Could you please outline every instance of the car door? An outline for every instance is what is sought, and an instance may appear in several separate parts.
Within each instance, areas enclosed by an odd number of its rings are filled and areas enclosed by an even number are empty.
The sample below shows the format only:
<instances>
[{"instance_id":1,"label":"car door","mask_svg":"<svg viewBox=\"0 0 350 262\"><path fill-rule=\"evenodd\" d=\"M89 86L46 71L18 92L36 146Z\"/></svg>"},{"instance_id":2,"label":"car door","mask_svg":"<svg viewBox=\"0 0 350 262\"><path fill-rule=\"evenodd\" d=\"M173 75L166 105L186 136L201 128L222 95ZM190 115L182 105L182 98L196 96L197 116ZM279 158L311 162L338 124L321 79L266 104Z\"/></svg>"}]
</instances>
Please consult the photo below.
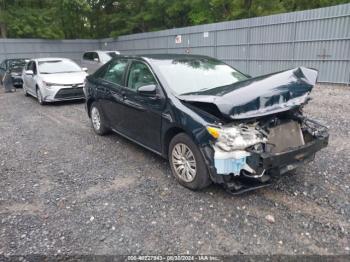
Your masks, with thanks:
<instances>
[{"instance_id":1,"label":"car door","mask_svg":"<svg viewBox=\"0 0 350 262\"><path fill-rule=\"evenodd\" d=\"M22 75L24 86L25 84L25 87L29 93L33 93L32 91L31 84L31 80L32 76L27 74L26 71L31 70L32 70L32 66L34 62L35 61L29 61L25 67L24 71Z\"/></svg>"},{"instance_id":2,"label":"car door","mask_svg":"<svg viewBox=\"0 0 350 262\"><path fill-rule=\"evenodd\" d=\"M96 71L100 68L102 64L99 56L97 52L92 52L92 56L91 67L92 73Z\"/></svg>"},{"instance_id":3,"label":"car door","mask_svg":"<svg viewBox=\"0 0 350 262\"><path fill-rule=\"evenodd\" d=\"M104 114L113 129L120 132L124 132L121 121L122 122L124 113L122 105L123 101L122 91L125 80L125 75L127 66L129 61L126 59L121 58L112 61L107 65L106 69L101 72L98 72L99 76L97 76L99 84L98 83L97 91L100 103Z\"/></svg>"},{"instance_id":4,"label":"car door","mask_svg":"<svg viewBox=\"0 0 350 262\"><path fill-rule=\"evenodd\" d=\"M90 52L85 52L83 55L81 63L82 68L86 67L89 71L88 62L90 54Z\"/></svg>"},{"instance_id":5,"label":"car door","mask_svg":"<svg viewBox=\"0 0 350 262\"><path fill-rule=\"evenodd\" d=\"M161 150L161 140L160 136L161 128L161 116L165 103L165 96L150 67L144 61L133 60L130 65L127 76L127 82L126 86L121 93L123 100L124 111L122 125L123 129L126 131L128 136L155 151L160 152ZM157 85L156 94L152 95L143 95L138 92L138 88L149 85Z\"/></svg>"},{"instance_id":6,"label":"car door","mask_svg":"<svg viewBox=\"0 0 350 262\"><path fill-rule=\"evenodd\" d=\"M96 65L96 61L93 60L97 58L97 53L95 52L85 52L83 56L82 67L86 67L88 69L88 73L91 74L92 74L96 71L97 67Z\"/></svg>"},{"instance_id":7,"label":"car door","mask_svg":"<svg viewBox=\"0 0 350 262\"><path fill-rule=\"evenodd\" d=\"M32 74L24 74L25 82L25 84L30 93L36 95L36 84L37 70L36 63L35 61L30 61L26 70L30 70L34 73Z\"/></svg>"}]
</instances>

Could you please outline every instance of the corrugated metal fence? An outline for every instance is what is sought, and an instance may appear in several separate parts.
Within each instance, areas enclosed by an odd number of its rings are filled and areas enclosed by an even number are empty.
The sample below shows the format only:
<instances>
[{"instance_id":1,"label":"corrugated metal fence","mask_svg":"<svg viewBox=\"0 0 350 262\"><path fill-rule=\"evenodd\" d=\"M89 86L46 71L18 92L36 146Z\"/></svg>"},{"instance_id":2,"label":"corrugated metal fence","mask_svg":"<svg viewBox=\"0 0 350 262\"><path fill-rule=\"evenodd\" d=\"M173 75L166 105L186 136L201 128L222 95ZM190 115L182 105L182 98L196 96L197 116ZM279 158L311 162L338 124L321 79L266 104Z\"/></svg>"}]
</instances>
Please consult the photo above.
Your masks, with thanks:
<instances>
[{"instance_id":1,"label":"corrugated metal fence","mask_svg":"<svg viewBox=\"0 0 350 262\"><path fill-rule=\"evenodd\" d=\"M294 67L301 65L320 69L319 82L349 83L350 79L350 4L337 6L256 18L166 30L162 31L122 36L116 40L108 39L102 40L102 48L119 50L123 53L130 54L155 53L186 53L206 55L216 57L253 76L259 75Z\"/></svg>"},{"instance_id":2,"label":"corrugated metal fence","mask_svg":"<svg viewBox=\"0 0 350 262\"><path fill-rule=\"evenodd\" d=\"M207 55L216 57L253 76L264 74L298 66L305 66L320 69L319 82L344 83L349 85L350 79L350 4L330 7L256 18L166 30L155 32L137 34L122 36L117 39L87 40L66 40L58 41L30 39L0 39L0 59L11 57L37 57L52 56L69 57L80 63L83 51L97 49L118 50L125 54L160 53L186 53Z\"/></svg>"},{"instance_id":3,"label":"corrugated metal fence","mask_svg":"<svg viewBox=\"0 0 350 262\"><path fill-rule=\"evenodd\" d=\"M70 58L74 60L79 63L81 62L83 52L87 50L95 50L100 48L100 40L84 40L80 39L74 40L54 40L32 39L0 39L0 61L6 58L23 58L46 57L65 57Z\"/></svg>"}]
</instances>

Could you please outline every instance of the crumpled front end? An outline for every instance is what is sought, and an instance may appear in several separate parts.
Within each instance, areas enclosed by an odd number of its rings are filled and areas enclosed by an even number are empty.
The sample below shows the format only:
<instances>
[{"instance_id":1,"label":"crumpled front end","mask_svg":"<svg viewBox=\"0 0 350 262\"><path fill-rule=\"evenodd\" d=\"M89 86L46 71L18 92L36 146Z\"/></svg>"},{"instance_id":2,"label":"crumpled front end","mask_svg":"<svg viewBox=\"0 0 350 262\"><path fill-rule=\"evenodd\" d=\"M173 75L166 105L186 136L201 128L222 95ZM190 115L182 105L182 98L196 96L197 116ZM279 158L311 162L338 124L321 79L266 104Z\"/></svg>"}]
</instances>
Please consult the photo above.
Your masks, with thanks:
<instances>
[{"instance_id":1,"label":"crumpled front end","mask_svg":"<svg viewBox=\"0 0 350 262\"><path fill-rule=\"evenodd\" d=\"M220 118L229 121L242 120L276 114L294 109L304 104L308 101L308 97L316 82L318 74L317 70L303 67L287 70L280 72L252 78L229 85L206 90L193 94L182 95L178 98L183 101L199 108Z\"/></svg>"},{"instance_id":2,"label":"crumpled front end","mask_svg":"<svg viewBox=\"0 0 350 262\"><path fill-rule=\"evenodd\" d=\"M328 129L315 121L305 118L301 114L288 112L287 114L280 116L272 116L251 122L238 124L232 123L228 125L214 127L212 126L207 127L208 131L215 139L211 146L213 151L210 172L215 172L214 177L231 191L237 193L261 187L268 184L272 176L283 174L294 169L303 164L312 161L316 152L328 145Z\"/></svg>"}]
</instances>

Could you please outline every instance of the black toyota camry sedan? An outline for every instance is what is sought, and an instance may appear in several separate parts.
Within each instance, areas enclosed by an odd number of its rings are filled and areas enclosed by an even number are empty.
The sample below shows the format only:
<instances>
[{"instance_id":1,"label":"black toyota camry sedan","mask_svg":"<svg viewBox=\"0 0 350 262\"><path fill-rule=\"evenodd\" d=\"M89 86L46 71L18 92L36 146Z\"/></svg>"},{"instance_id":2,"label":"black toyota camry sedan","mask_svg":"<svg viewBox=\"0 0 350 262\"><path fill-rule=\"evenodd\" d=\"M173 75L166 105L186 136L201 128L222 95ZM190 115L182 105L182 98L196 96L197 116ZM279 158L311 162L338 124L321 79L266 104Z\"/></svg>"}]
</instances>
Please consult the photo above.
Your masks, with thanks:
<instances>
[{"instance_id":1,"label":"black toyota camry sedan","mask_svg":"<svg viewBox=\"0 0 350 262\"><path fill-rule=\"evenodd\" d=\"M159 55L121 56L113 59L87 78L84 90L86 97L86 106L94 131L100 135L113 131L168 159L173 174L180 184L191 189L201 189L213 182L221 184L232 193L239 193L269 185L274 178L314 159L315 153L328 144L328 129L315 121L303 116L302 108L309 100L309 95L316 82L318 71L302 67L253 78L216 59L204 56L163 54Z\"/></svg>"}]
</instances>

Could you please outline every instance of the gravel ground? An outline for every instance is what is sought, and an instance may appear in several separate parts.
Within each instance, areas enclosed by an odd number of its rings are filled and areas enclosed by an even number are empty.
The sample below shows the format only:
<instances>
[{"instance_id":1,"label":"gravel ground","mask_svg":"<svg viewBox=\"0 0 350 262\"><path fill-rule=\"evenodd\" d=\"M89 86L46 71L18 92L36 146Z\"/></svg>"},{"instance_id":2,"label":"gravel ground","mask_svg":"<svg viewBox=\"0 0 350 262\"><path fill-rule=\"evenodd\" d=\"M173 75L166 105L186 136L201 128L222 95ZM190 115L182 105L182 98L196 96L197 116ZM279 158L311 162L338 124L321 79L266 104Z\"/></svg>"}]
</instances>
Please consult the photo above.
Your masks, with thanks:
<instances>
[{"instance_id":1,"label":"gravel ground","mask_svg":"<svg viewBox=\"0 0 350 262\"><path fill-rule=\"evenodd\" d=\"M330 127L330 145L316 156L315 161L298 170L296 175L284 176L272 187L237 196L228 195L222 188L214 185L201 192L193 192L180 186L172 176L167 162L154 154L114 134L104 137L95 136L82 103L60 103L41 107L34 98L25 98L21 89L16 93L6 94L0 90L0 254L10 255L45 254L214 254L350 254L350 207L349 203L350 189L350 87L322 86L314 89L313 98L305 111Z\"/></svg>"}]
</instances>

